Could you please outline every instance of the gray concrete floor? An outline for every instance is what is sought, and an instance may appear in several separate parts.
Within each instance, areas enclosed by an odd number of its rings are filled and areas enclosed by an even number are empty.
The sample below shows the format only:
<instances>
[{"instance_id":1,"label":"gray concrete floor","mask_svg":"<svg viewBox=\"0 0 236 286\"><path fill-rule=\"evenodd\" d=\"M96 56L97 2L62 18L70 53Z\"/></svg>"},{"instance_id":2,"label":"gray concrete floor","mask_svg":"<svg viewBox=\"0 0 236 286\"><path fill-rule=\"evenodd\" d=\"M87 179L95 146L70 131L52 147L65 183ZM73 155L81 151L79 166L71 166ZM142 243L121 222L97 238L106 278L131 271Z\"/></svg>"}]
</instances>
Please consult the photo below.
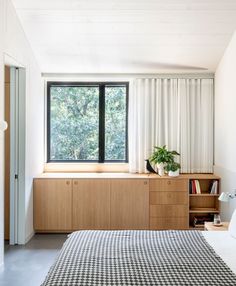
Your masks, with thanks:
<instances>
[{"instance_id":1,"label":"gray concrete floor","mask_svg":"<svg viewBox=\"0 0 236 286\"><path fill-rule=\"evenodd\" d=\"M13 246L5 245L5 259L4 266L0 267L0 286L39 286L44 280L51 266L54 262L63 244L67 237L67 234L37 234L24 246Z\"/></svg>"}]
</instances>

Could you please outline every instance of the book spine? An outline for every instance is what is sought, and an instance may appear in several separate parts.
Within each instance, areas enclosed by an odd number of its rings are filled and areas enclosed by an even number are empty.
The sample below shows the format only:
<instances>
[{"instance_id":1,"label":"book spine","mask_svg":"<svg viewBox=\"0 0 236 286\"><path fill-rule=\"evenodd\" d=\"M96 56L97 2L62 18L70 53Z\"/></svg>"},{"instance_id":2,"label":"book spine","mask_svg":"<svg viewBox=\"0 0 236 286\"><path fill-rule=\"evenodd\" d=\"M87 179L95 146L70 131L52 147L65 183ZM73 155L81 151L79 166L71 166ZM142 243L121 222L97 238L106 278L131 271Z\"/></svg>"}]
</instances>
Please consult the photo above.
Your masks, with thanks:
<instances>
[{"instance_id":1,"label":"book spine","mask_svg":"<svg viewBox=\"0 0 236 286\"><path fill-rule=\"evenodd\" d=\"M201 194L201 190L199 181L197 180L196 182L197 186L197 190L198 194Z\"/></svg>"},{"instance_id":2,"label":"book spine","mask_svg":"<svg viewBox=\"0 0 236 286\"><path fill-rule=\"evenodd\" d=\"M192 181L193 185L193 194L196 194L196 184L195 180Z\"/></svg>"},{"instance_id":3,"label":"book spine","mask_svg":"<svg viewBox=\"0 0 236 286\"><path fill-rule=\"evenodd\" d=\"M216 181L215 188L215 194L218 194L218 181Z\"/></svg>"}]
</instances>

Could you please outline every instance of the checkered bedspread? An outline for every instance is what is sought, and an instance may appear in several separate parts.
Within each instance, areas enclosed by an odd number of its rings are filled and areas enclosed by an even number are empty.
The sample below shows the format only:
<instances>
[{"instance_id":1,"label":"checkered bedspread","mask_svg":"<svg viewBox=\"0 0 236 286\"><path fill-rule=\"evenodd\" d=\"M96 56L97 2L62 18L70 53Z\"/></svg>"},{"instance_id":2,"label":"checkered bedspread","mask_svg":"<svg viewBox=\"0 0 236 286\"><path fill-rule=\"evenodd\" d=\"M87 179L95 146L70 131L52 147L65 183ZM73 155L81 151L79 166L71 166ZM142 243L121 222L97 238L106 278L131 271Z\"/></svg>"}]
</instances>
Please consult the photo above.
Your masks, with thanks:
<instances>
[{"instance_id":1,"label":"checkered bedspread","mask_svg":"<svg viewBox=\"0 0 236 286\"><path fill-rule=\"evenodd\" d=\"M197 231L79 231L71 234L62 249L57 260L50 270L43 286L67 285L68 286L76 285L80 286L85 285L155 285L175 286L179 285L210 286L228 286L232 285L236 286L236 276L210 246L205 240L201 233Z\"/></svg>"}]
</instances>

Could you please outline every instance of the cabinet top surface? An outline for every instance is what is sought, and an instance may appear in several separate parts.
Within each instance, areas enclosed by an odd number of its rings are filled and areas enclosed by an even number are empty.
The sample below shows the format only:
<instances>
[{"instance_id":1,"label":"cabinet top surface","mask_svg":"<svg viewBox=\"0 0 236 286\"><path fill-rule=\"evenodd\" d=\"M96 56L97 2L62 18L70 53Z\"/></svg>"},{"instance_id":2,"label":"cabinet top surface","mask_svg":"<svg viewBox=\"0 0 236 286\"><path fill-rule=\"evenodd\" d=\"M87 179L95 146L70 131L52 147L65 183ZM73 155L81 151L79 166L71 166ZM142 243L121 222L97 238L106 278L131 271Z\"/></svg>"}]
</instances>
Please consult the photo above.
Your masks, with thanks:
<instances>
[{"instance_id":1,"label":"cabinet top surface","mask_svg":"<svg viewBox=\"0 0 236 286\"><path fill-rule=\"evenodd\" d=\"M222 225L220 226L215 226L214 227L213 222L205 222L204 226L206 230L215 231L224 231L228 230L229 222L222 222Z\"/></svg>"},{"instance_id":2,"label":"cabinet top surface","mask_svg":"<svg viewBox=\"0 0 236 286\"><path fill-rule=\"evenodd\" d=\"M49 178L56 179L64 179L87 179L85 178L91 179L89 178L96 179L101 179L105 178L112 179L153 179L164 180L169 179L167 180L173 179L177 180L182 179L219 179L221 178L217 176L212 174L181 174L180 176L176 177L165 176L161 177L159 175L153 174L142 174L122 173L42 173L35 177L35 179L51 179Z\"/></svg>"},{"instance_id":3,"label":"cabinet top surface","mask_svg":"<svg viewBox=\"0 0 236 286\"><path fill-rule=\"evenodd\" d=\"M214 174L181 174L177 177L171 177L166 175L166 176L161 177L157 175L153 174L149 174L149 179L199 179L197 180L204 179L220 179L220 177Z\"/></svg>"},{"instance_id":4,"label":"cabinet top surface","mask_svg":"<svg viewBox=\"0 0 236 286\"><path fill-rule=\"evenodd\" d=\"M69 179L67 178L76 179L91 179L89 178L96 179L102 179L109 178L107 179L124 178L131 178L138 179L138 178L142 179L146 179L149 178L149 174L140 174L122 173L43 173L35 177L39 179L62 178Z\"/></svg>"}]
</instances>

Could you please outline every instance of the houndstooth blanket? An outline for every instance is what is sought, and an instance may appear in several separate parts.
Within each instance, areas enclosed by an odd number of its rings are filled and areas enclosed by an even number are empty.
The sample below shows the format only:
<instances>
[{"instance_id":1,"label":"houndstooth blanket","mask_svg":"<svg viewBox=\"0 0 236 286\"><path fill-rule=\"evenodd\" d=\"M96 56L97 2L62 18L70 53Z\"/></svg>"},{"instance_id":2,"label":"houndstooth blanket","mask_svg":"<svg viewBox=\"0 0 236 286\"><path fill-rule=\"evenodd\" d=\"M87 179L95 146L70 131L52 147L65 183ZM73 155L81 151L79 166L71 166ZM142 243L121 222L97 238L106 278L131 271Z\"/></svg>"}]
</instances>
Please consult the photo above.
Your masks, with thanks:
<instances>
[{"instance_id":1,"label":"houndstooth blanket","mask_svg":"<svg viewBox=\"0 0 236 286\"><path fill-rule=\"evenodd\" d=\"M176 285L213 286L236 286L236 276L209 245L199 231L79 231L71 234L62 249L57 260L50 270L45 282L41 285L46 286L64 285L69 286L76 285L80 286L85 285L153 285L178 286Z\"/></svg>"}]
</instances>

